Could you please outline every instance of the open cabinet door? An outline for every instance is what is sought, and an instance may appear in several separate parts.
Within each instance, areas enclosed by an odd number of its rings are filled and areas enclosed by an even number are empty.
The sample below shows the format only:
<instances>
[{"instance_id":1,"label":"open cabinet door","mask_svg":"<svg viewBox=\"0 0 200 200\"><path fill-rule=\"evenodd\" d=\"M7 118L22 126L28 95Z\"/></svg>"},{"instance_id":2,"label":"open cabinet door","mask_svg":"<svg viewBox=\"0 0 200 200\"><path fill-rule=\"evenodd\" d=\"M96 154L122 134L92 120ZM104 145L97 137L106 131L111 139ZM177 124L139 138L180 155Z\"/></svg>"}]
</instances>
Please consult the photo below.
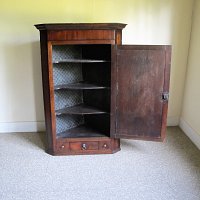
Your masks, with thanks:
<instances>
[{"instance_id":1,"label":"open cabinet door","mask_svg":"<svg viewBox=\"0 0 200 200\"><path fill-rule=\"evenodd\" d=\"M120 45L112 47L112 67L111 100L112 104L111 109L111 137L116 138L124 138L162 141L165 137L166 122L168 101L169 83L171 52L171 46L151 46L141 45L143 46L135 45Z\"/></svg>"}]
</instances>

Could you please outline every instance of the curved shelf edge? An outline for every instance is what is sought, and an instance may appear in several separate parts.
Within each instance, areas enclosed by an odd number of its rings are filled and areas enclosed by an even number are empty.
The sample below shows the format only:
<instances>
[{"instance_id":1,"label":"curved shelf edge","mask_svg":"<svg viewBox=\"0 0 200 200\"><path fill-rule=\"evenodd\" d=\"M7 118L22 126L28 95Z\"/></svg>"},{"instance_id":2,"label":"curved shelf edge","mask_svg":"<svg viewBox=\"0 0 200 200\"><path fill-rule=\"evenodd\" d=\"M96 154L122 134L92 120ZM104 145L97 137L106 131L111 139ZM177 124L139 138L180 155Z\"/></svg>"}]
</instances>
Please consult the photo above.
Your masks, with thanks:
<instances>
[{"instance_id":1,"label":"curved shelf edge","mask_svg":"<svg viewBox=\"0 0 200 200\"><path fill-rule=\"evenodd\" d=\"M97 114L104 114L108 113L97 108L89 106L83 104L79 104L79 105L74 106L61 109L57 110L55 111L57 112L55 112L57 116L64 114L82 115Z\"/></svg>"},{"instance_id":2,"label":"curved shelf edge","mask_svg":"<svg viewBox=\"0 0 200 200\"><path fill-rule=\"evenodd\" d=\"M54 90L69 89L73 89L77 90L84 89L108 89L110 88L105 86L101 86L94 84L90 83L78 82L79 83L64 84L54 86Z\"/></svg>"},{"instance_id":3,"label":"curved shelf edge","mask_svg":"<svg viewBox=\"0 0 200 200\"><path fill-rule=\"evenodd\" d=\"M65 59L63 60L57 60L53 61L53 64L66 63L100 63L109 62L111 61L103 60L98 59L100 60L94 59Z\"/></svg>"}]
</instances>

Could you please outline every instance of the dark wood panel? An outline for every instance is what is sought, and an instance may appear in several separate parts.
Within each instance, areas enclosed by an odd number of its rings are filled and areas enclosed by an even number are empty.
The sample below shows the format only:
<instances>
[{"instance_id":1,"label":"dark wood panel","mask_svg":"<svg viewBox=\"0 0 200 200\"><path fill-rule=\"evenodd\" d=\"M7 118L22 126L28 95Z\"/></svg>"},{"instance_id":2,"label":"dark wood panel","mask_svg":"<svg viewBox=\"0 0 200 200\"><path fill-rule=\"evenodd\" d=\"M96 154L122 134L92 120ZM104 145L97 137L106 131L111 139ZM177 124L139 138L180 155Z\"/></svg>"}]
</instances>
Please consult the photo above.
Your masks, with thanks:
<instances>
[{"instance_id":1,"label":"dark wood panel","mask_svg":"<svg viewBox=\"0 0 200 200\"><path fill-rule=\"evenodd\" d=\"M171 48L171 46L169 45L117 45L117 49L120 51L124 50L126 51L131 50L129 51L134 50L143 50L148 51L146 50L151 50L168 51L166 50Z\"/></svg>"},{"instance_id":2,"label":"dark wood panel","mask_svg":"<svg viewBox=\"0 0 200 200\"><path fill-rule=\"evenodd\" d=\"M166 46L165 53L165 70L164 77L165 75L164 82L164 86L163 91L165 92L169 92L170 78L171 59L171 53L172 49L171 46ZM168 105L168 101L164 101L163 104L163 113L162 122L161 139L164 140L165 138L166 133L167 119Z\"/></svg>"},{"instance_id":3,"label":"dark wood panel","mask_svg":"<svg viewBox=\"0 0 200 200\"><path fill-rule=\"evenodd\" d=\"M161 100L164 85L165 73L165 46L119 46L117 50L117 56L116 54L117 62L116 66L117 68L117 84L116 88L117 92L117 100L116 105L117 109L116 114L116 133L115 137L132 138L141 138L149 140L156 140L161 139L161 135L163 112L163 103L162 98Z\"/></svg>"},{"instance_id":4,"label":"dark wood panel","mask_svg":"<svg viewBox=\"0 0 200 200\"><path fill-rule=\"evenodd\" d=\"M60 141L58 143L57 141L56 149L56 153L57 155L61 155L64 153L62 152L69 153L70 152L69 143L70 142ZM55 154L55 150L52 152L47 152L54 155Z\"/></svg>"},{"instance_id":5,"label":"dark wood panel","mask_svg":"<svg viewBox=\"0 0 200 200\"><path fill-rule=\"evenodd\" d=\"M106 150L110 149L111 145L110 141L100 141L99 144L99 149L102 150Z\"/></svg>"},{"instance_id":6,"label":"dark wood panel","mask_svg":"<svg viewBox=\"0 0 200 200\"><path fill-rule=\"evenodd\" d=\"M122 44L122 31L123 30L119 29L115 31L115 36L116 44L118 45Z\"/></svg>"},{"instance_id":7,"label":"dark wood panel","mask_svg":"<svg viewBox=\"0 0 200 200\"><path fill-rule=\"evenodd\" d=\"M110 114L111 112L110 119L110 129L111 137L116 137L116 125L117 115L116 111L117 105L117 61L117 45L112 45L111 52L111 97Z\"/></svg>"},{"instance_id":8,"label":"dark wood panel","mask_svg":"<svg viewBox=\"0 0 200 200\"><path fill-rule=\"evenodd\" d=\"M46 146L47 151L52 151L55 147L55 136L53 133L54 127L52 122L53 120L53 115L51 107L51 102L52 98L50 90L51 90L50 87L52 79L53 78L49 75L51 74L49 67L48 62L51 58L49 58L48 50L47 35L47 31L40 31L40 39L41 57L41 65L42 73L43 91L43 99L44 103L45 119L46 132L47 142L47 148Z\"/></svg>"},{"instance_id":9,"label":"dark wood panel","mask_svg":"<svg viewBox=\"0 0 200 200\"><path fill-rule=\"evenodd\" d=\"M56 111L56 115L69 114L83 115L88 114L102 114L106 113L106 112L97 108L90 106L85 105L83 104L79 104L81 105L72 106L74 107L69 107L57 110Z\"/></svg>"},{"instance_id":10,"label":"dark wood panel","mask_svg":"<svg viewBox=\"0 0 200 200\"><path fill-rule=\"evenodd\" d=\"M69 145L70 150L73 151L83 151L94 150L98 150L98 142L71 142Z\"/></svg>"},{"instance_id":11,"label":"dark wood panel","mask_svg":"<svg viewBox=\"0 0 200 200\"><path fill-rule=\"evenodd\" d=\"M71 40L55 41L56 40L52 41L48 41L53 45L63 45L70 44L68 45L75 44L73 45L88 44L102 44L100 45L105 44L115 44L115 40L114 39L110 40L102 39L103 40L98 40L92 39L94 40Z\"/></svg>"},{"instance_id":12,"label":"dark wood panel","mask_svg":"<svg viewBox=\"0 0 200 200\"><path fill-rule=\"evenodd\" d=\"M48 40L51 41L57 41L74 40L110 40L114 40L115 38L115 34L114 30L69 30L65 31L49 31L48 34Z\"/></svg>"},{"instance_id":13,"label":"dark wood panel","mask_svg":"<svg viewBox=\"0 0 200 200\"><path fill-rule=\"evenodd\" d=\"M91 138L58 138L57 141L56 150L48 153L55 155L79 155L98 154L107 154L114 153L120 150L120 143L118 139L111 139L107 137L97 137L99 138L93 137L89 137ZM82 149L83 145L84 147L86 143L86 148ZM93 147L88 147L88 146L92 146ZM71 147L72 145L72 149Z\"/></svg>"}]
</instances>

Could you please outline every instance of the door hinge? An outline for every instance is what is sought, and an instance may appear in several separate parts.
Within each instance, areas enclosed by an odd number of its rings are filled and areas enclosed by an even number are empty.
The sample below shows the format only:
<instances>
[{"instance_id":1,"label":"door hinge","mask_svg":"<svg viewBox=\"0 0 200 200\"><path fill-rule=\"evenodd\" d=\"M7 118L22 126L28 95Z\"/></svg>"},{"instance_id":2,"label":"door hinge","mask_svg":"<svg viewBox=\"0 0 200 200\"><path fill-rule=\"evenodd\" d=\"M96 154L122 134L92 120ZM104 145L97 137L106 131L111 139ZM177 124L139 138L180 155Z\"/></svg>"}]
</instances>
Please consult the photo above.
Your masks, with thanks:
<instances>
[{"instance_id":1,"label":"door hinge","mask_svg":"<svg viewBox=\"0 0 200 200\"><path fill-rule=\"evenodd\" d=\"M163 92L162 95L162 97L161 97L163 101L168 101L169 99L169 92Z\"/></svg>"}]
</instances>

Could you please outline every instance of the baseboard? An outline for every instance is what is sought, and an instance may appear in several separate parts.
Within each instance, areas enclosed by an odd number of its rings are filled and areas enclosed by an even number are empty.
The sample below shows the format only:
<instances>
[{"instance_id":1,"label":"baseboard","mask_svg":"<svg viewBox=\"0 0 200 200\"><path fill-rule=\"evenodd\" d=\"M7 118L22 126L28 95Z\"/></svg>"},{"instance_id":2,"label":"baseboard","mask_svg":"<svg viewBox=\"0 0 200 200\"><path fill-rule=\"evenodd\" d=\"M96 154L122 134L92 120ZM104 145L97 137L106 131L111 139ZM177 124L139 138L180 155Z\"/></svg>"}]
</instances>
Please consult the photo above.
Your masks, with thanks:
<instances>
[{"instance_id":1,"label":"baseboard","mask_svg":"<svg viewBox=\"0 0 200 200\"><path fill-rule=\"evenodd\" d=\"M1 123L0 121L0 133L18 132L36 132L45 131L45 122L41 121L42 122L9 122ZM178 126L179 122L179 118L177 117L168 117L167 122L167 126Z\"/></svg>"},{"instance_id":2,"label":"baseboard","mask_svg":"<svg viewBox=\"0 0 200 200\"><path fill-rule=\"evenodd\" d=\"M8 122L6 123L0 123L0 133L17 132L38 132L45 131L45 122Z\"/></svg>"},{"instance_id":3,"label":"baseboard","mask_svg":"<svg viewBox=\"0 0 200 200\"><path fill-rule=\"evenodd\" d=\"M190 139L197 147L199 150L200 148L200 135L188 124L185 120L181 118L180 121L179 127L180 125L180 127L183 131Z\"/></svg>"},{"instance_id":4,"label":"baseboard","mask_svg":"<svg viewBox=\"0 0 200 200\"><path fill-rule=\"evenodd\" d=\"M179 117L168 117L167 120L167 126L178 126L179 124Z\"/></svg>"}]
</instances>

